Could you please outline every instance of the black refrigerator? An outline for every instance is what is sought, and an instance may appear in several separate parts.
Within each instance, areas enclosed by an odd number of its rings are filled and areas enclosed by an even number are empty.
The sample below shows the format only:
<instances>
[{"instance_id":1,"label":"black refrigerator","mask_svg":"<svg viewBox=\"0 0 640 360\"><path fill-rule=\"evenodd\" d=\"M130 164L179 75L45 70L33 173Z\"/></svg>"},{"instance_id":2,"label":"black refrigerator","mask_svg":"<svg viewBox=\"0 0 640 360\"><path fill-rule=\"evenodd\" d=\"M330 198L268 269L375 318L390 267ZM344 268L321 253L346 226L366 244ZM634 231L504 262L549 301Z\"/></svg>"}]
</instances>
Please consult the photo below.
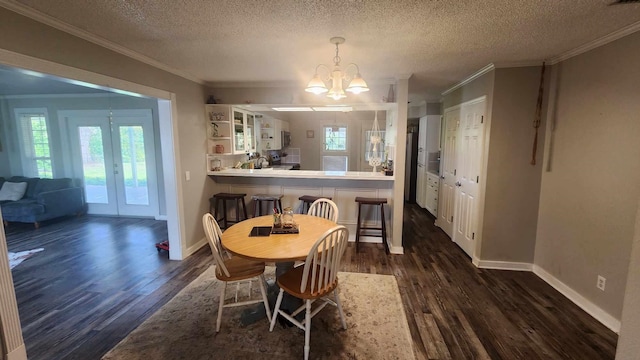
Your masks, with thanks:
<instances>
[{"instance_id":1,"label":"black refrigerator","mask_svg":"<svg viewBox=\"0 0 640 360\"><path fill-rule=\"evenodd\" d=\"M410 203L416 203L416 192L417 170L418 139L418 132L412 132L407 134L406 143L405 177L405 187L404 194L405 202Z\"/></svg>"}]
</instances>

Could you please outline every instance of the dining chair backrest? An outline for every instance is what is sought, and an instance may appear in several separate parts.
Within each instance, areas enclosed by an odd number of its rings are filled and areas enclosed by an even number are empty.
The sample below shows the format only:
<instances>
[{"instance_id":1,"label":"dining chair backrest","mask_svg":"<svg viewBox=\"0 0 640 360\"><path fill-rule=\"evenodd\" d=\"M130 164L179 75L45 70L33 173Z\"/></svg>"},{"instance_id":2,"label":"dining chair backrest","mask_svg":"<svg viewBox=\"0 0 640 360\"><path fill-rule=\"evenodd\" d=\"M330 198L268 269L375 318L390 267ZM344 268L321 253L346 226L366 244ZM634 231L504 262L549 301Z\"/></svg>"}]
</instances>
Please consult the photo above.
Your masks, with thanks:
<instances>
[{"instance_id":1,"label":"dining chair backrest","mask_svg":"<svg viewBox=\"0 0 640 360\"><path fill-rule=\"evenodd\" d=\"M315 295L324 293L332 289L332 285L336 284L340 264L348 243L348 231L346 227L339 225L325 232L316 242L310 250L305 262L303 272L300 288L300 292L305 292L308 285L310 293Z\"/></svg>"},{"instance_id":2,"label":"dining chair backrest","mask_svg":"<svg viewBox=\"0 0 640 360\"><path fill-rule=\"evenodd\" d=\"M337 223L338 219L339 211L337 206L332 200L325 198L320 198L313 202L310 207L307 214L309 215L321 217L332 221Z\"/></svg>"},{"instance_id":3,"label":"dining chair backrest","mask_svg":"<svg viewBox=\"0 0 640 360\"><path fill-rule=\"evenodd\" d=\"M210 213L205 213L202 219L204 230L216 264L216 270L219 274L223 274L229 278L230 274L224 263L224 257L226 253L222 246L221 241L222 232L216 220Z\"/></svg>"}]
</instances>

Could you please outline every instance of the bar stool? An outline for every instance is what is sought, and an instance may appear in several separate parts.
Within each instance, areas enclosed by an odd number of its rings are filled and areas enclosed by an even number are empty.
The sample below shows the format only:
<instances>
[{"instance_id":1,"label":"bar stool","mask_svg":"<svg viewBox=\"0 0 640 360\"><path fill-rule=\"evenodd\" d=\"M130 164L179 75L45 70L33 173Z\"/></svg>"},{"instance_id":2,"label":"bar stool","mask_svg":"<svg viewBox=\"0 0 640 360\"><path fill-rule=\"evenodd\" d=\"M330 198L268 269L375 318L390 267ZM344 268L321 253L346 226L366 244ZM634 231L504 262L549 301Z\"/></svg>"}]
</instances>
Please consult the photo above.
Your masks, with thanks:
<instances>
[{"instance_id":1,"label":"bar stool","mask_svg":"<svg viewBox=\"0 0 640 360\"><path fill-rule=\"evenodd\" d=\"M390 253L387 242L386 237L386 230L384 210L384 206L387 202L387 198L372 198L356 197L355 200L358 204L358 214L356 234L356 253L359 249L359 244L360 236L363 235L377 237L382 237L386 253L388 254ZM381 220L381 227L366 227L362 226L361 209L363 205L369 205L380 206ZM365 232L367 231L362 232L364 230L379 230L381 234L371 234Z\"/></svg>"},{"instance_id":2,"label":"bar stool","mask_svg":"<svg viewBox=\"0 0 640 360\"><path fill-rule=\"evenodd\" d=\"M243 220L248 218L244 198L247 194L233 193L218 193L210 198L210 214L214 209L214 216L217 222L223 221L223 226L221 227L225 229L228 227L228 223L237 223ZM227 219L227 201L235 201L236 216L235 220L231 220ZM219 201L220 200L222 201L223 213L223 217L219 219L218 217ZM244 219L240 220L240 203L242 206Z\"/></svg>"},{"instance_id":3,"label":"bar stool","mask_svg":"<svg viewBox=\"0 0 640 360\"><path fill-rule=\"evenodd\" d=\"M331 197L321 196L303 195L298 198L299 201L300 199L303 203L302 209L302 213L305 214L307 213L310 206L313 202L321 198L325 198L331 200L333 199Z\"/></svg>"},{"instance_id":4,"label":"bar stool","mask_svg":"<svg viewBox=\"0 0 640 360\"><path fill-rule=\"evenodd\" d=\"M251 197L254 202L254 213L253 217L259 216L263 215L262 211L263 205L262 207L262 202L267 202L267 205L269 205L269 202L273 202L273 207L278 209L279 213L282 213L282 207L281 200L283 195L256 194Z\"/></svg>"}]
</instances>

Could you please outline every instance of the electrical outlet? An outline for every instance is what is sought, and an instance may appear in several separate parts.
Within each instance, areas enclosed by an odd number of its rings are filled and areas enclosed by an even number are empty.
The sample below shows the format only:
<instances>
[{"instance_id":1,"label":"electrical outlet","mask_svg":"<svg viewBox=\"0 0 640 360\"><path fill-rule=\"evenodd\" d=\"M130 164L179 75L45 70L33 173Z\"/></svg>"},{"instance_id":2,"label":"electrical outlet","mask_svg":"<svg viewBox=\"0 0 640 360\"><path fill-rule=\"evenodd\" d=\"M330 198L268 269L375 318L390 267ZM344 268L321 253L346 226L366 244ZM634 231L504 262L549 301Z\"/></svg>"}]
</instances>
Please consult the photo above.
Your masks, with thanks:
<instances>
[{"instance_id":1,"label":"electrical outlet","mask_svg":"<svg viewBox=\"0 0 640 360\"><path fill-rule=\"evenodd\" d=\"M606 278L602 277L603 276L598 275L597 280L597 288L603 291L605 291L606 282Z\"/></svg>"}]
</instances>

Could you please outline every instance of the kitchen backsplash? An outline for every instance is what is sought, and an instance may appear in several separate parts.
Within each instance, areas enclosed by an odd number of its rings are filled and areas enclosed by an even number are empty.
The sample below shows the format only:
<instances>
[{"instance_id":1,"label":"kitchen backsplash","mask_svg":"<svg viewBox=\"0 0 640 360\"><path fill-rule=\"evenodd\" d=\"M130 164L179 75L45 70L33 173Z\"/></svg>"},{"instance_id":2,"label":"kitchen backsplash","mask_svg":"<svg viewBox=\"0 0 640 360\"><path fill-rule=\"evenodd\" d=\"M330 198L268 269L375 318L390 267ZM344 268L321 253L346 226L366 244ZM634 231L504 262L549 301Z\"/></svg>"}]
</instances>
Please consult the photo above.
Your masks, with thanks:
<instances>
[{"instance_id":1,"label":"kitchen backsplash","mask_svg":"<svg viewBox=\"0 0 640 360\"><path fill-rule=\"evenodd\" d=\"M300 162L300 148L292 148L290 147L285 150L282 152L287 154L288 155L281 157L281 159L282 163L299 164Z\"/></svg>"}]
</instances>

